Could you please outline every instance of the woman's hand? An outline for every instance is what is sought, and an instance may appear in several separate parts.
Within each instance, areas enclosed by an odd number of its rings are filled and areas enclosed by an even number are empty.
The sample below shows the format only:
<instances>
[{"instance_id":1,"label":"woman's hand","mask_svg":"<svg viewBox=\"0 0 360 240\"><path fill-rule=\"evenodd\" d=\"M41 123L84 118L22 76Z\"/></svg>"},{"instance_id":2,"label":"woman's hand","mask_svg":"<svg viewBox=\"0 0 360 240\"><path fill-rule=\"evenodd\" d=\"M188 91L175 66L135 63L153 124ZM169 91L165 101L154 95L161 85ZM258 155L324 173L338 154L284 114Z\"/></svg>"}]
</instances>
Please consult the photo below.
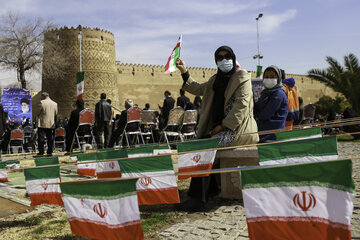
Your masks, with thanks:
<instances>
[{"instance_id":1,"label":"woman's hand","mask_svg":"<svg viewBox=\"0 0 360 240\"><path fill-rule=\"evenodd\" d=\"M222 131L226 129L225 128L223 124L219 124L221 125L217 125L213 130L211 130L209 134L212 136L213 136Z\"/></svg>"},{"instance_id":2,"label":"woman's hand","mask_svg":"<svg viewBox=\"0 0 360 240\"><path fill-rule=\"evenodd\" d=\"M176 60L176 67L180 70L181 74L186 73L187 71L185 62L179 58Z\"/></svg>"}]
</instances>

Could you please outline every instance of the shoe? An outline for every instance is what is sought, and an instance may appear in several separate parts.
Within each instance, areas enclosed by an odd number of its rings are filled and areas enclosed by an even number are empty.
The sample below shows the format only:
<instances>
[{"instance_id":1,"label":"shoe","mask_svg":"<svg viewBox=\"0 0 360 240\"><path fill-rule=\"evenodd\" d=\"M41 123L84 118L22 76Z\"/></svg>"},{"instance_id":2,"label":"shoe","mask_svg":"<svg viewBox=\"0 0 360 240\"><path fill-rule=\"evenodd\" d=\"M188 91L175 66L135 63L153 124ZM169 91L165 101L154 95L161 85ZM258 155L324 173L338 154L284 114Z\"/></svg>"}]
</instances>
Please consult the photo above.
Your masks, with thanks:
<instances>
[{"instance_id":1,"label":"shoe","mask_svg":"<svg viewBox=\"0 0 360 240\"><path fill-rule=\"evenodd\" d=\"M200 212L205 211L205 207L206 203L202 202L202 201L195 198L190 198L185 201L181 203L174 205L174 209L177 211L197 212Z\"/></svg>"}]
</instances>

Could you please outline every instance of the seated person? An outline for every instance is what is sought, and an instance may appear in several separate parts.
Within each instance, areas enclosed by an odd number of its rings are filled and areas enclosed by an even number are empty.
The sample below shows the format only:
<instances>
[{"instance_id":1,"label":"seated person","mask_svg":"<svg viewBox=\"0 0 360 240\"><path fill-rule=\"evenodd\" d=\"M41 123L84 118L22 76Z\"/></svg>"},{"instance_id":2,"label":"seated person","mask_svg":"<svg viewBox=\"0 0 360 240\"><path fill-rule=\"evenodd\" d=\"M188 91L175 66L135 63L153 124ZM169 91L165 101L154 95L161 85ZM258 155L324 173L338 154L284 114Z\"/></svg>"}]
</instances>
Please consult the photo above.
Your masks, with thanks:
<instances>
[{"instance_id":1,"label":"seated person","mask_svg":"<svg viewBox=\"0 0 360 240\"><path fill-rule=\"evenodd\" d=\"M285 72L276 66L270 66L266 68L263 74L263 82L265 89L261 93L259 100L255 103L254 110L254 114L257 121L259 131L265 131L270 130L281 129L285 128L285 123L288 113L288 101L283 87L282 82L285 76ZM260 134L260 142L264 142L269 141L276 140L275 134Z\"/></svg>"}]
</instances>

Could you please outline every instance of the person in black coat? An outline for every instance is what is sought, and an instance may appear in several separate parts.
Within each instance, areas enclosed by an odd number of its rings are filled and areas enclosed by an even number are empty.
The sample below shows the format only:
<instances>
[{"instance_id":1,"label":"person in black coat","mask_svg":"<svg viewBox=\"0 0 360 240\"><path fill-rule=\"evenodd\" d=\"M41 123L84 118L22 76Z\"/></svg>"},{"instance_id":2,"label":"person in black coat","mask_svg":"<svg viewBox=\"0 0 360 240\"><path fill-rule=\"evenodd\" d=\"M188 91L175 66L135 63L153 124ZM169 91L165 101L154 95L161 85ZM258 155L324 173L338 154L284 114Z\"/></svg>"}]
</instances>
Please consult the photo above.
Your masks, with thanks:
<instances>
[{"instance_id":1,"label":"person in black coat","mask_svg":"<svg viewBox=\"0 0 360 240\"><path fill-rule=\"evenodd\" d=\"M177 106L179 106L183 108L184 109L186 109L186 106L189 101L190 103L190 99L189 98L185 96L185 91L181 89L180 90L180 97L177 98Z\"/></svg>"},{"instance_id":2,"label":"person in black coat","mask_svg":"<svg viewBox=\"0 0 360 240\"><path fill-rule=\"evenodd\" d=\"M162 107L158 105L160 110L161 110L161 115L162 121L161 125L163 125L159 128L162 128L166 126L168 121L169 115L170 110L174 108L175 100L171 97L171 93L167 90L164 92L164 96L165 98Z\"/></svg>"},{"instance_id":3,"label":"person in black coat","mask_svg":"<svg viewBox=\"0 0 360 240\"><path fill-rule=\"evenodd\" d=\"M77 130L79 123L80 112L84 109L84 102L82 99L78 99L77 101L76 99L76 106L77 108L71 112L69 122L68 120L68 124L66 127L66 151L69 152L72 150L71 148L76 130Z\"/></svg>"}]
</instances>

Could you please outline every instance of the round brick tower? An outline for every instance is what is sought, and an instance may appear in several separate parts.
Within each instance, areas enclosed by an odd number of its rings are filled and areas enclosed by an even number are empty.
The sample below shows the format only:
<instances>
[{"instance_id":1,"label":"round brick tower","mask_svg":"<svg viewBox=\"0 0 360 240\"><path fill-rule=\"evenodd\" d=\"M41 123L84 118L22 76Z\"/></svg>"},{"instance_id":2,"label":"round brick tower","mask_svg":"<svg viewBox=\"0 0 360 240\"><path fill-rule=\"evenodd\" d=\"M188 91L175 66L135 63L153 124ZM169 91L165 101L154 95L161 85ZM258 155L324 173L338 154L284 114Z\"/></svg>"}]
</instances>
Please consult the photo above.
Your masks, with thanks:
<instances>
[{"instance_id":1,"label":"round brick tower","mask_svg":"<svg viewBox=\"0 0 360 240\"><path fill-rule=\"evenodd\" d=\"M75 108L74 102L76 101L76 73L80 71L80 41L79 34L81 28L81 39L82 71L85 72L84 87L84 97L85 107L95 110L95 103L100 100L100 94L103 92L107 94L107 98L112 100L114 106L118 106L119 99L117 81L115 73L116 69L116 64L114 37L112 33L100 29L82 28L80 26L75 29L66 27L58 29L51 30L45 33L44 38L44 59L42 79L42 91L48 92L53 100L58 103L59 113L62 117L69 116L71 111ZM57 63L64 61L65 68L62 69L63 74L57 74L58 71L52 69L52 64L46 64L48 60Z\"/></svg>"}]
</instances>

